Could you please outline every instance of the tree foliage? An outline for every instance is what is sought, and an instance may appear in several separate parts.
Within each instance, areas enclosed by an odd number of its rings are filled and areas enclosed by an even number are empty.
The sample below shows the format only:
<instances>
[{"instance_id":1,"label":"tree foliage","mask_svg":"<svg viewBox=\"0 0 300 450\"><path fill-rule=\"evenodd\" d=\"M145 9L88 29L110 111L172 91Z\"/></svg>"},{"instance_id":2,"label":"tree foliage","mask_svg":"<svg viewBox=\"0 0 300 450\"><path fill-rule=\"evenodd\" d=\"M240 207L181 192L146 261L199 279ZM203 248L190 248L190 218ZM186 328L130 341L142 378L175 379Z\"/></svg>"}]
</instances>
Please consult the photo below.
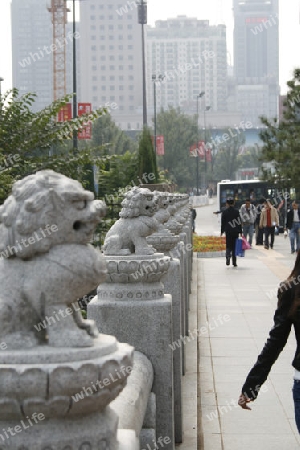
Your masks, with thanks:
<instances>
[{"instance_id":1,"label":"tree foliage","mask_svg":"<svg viewBox=\"0 0 300 450\"><path fill-rule=\"evenodd\" d=\"M0 197L0 203L6 198L10 191L13 182L39 170L46 169L52 169L83 182L85 174L85 166L97 163L98 157L97 153L90 149L86 149L80 152L74 152L71 146L73 132L81 129L88 120L92 121L106 113L106 109L99 109L89 114L61 123L56 121L57 114L70 99L70 95L54 102L50 105L37 113L32 112L31 108L36 98L35 94L28 93L20 97L17 89L13 89L4 94L0 101L0 163L10 161L10 164L2 164L0 172L0 182L1 186Z\"/></svg>"},{"instance_id":2,"label":"tree foliage","mask_svg":"<svg viewBox=\"0 0 300 450\"><path fill-rule=\"evenodd\" d=\"M299 194L300 192L300 179L299 174L300 150L300 69L294 70L294 78L287 82L288 89L287 98L284 104L283 120L279 122L276 118L269 120L265 117L261 117L262 124L266 127L260 134L261 139L263 143L261 160L263 161L263 173L264 179L268 180L272 184L276 183L279 188L286 187L294 187Z\"/></svg>"},{"instance_id":3,"label":"tree foliage","mask_svg":"<svg viewBox=\"0 0 300 450\"><path fill-rule=\"evenodd\" d=\"M94 122L93 127L92 146L94 147L105 146L106 150L105 151L106 154L115 155L120 155L124 154L128 151L132 152L137 150L137 146L135 142L123 131L118 127L112 119L110 113L103 115Z\"/></svg>"},{"instance_id":4,"label":"tree foliage","mask_svg":"<svg viewBox=\"0 0 300 450\"><path fill-rule=\"evenodd\" d=\"M240 163L240 168L258 168L260 171L262 165L261 160L261 149L257 146L255 147L248 147L245 152L241 155L239 155Z\"/></svg>"},{"instance_id":5,"label":"tree foliage","mask_svg":"<svg viewBox=\"0 0 300 450\"><path fill-rule=\"evenodd\" d=\"M119 155L111 156L102 163L99 169L99 197L103 198L107 201L116 197L117 202L120 195L128 186L132 186L140 184L137 182L138 160L137 152L132 153L128 151L123 155Z\"/></svg>"},{"instance_id":6,"label":"tree foliage","mask_svg":"<svg viewBox=\"0 0 300 450\"><path fill-rule=\"evenodd\" d=\"M156 160L156 156L154 152L153 144L150 131L147 127L144 127L143 131L140 138L138 152L138 175L141 180L144 174L154 174L154 178L151 176L149 179L147 176L147 179L150 184L154 184L158 182L158 173Z\"/></svg>"},{"instance_id":7,"label":"tree foliage","mask_svg":"<svg viewBox=\"0 0 300 450\"><path fill-rule=\"evenodd\" d=\"M245 139L244 135L241 134L234 136L227 142L225 142L219 146L215 157L214 169L215 177L220 180L225 179L234 179L235 173L242 164L242 160L239 156L239 150L241 146L245 143Z\"/></svg>"},{"instance_id":8,"label":"tree foliage","mask_svg":"<svg viewBox=\"0 0 300 450\"><path fill-rule=\"evenodd\" d=\"M157 116L157 135L164 135L165 155L158 158L159 166L163 168L166 172L170 181L175 182L179 188L183 188L188 189L196 186L196 158L190 157L189 151L189 147L196 143L201 134L197 132L197 122L194 118L184 114L177 108L170 107L168 111L162 110Z\"/></svg>"}]
</instances>

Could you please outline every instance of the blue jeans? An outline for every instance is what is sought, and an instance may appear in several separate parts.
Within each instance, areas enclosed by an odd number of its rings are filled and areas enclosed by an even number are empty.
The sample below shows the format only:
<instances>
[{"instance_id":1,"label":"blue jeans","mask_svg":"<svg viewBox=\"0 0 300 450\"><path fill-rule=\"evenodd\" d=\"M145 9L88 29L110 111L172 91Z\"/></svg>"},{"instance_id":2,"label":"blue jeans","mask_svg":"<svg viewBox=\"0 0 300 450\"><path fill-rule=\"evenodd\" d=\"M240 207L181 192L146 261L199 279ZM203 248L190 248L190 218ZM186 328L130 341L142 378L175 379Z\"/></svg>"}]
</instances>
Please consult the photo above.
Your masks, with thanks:
<instances>
[{"instance_id":1,"label":"blue jeans","mask_svg":"<svg viewBox=\"0 0 300 450\"><path fill-rule=\"evenodd\" d=\"M293 395L295 414L295 420L298 431L300 434L300 380L294 380L294 383L292 391L293 391Z\"/></svg>"},{"instance_id":2,"label":"blue jeans","mask_svg":"<svg viewBox=\"0 0 300 450\"><path fill-rule=\"evenodd\" d=\"M252 245L252 241L254 232L254 224L244 224L242 227L243 234L246 239L247 239L247 235L249 235L249 237L248 241L250 245Z\"/></svg>"},{"instance_id":3,"label":"blue jeans","mask_svg":"<svg viewBox=\"0 0 300 450\"><path fill-rule=\"evenodd\" d=\"M300 229L300 223L293 223L292 227L290 231L290 235L291 251L294 252L295 250L298 251L300 246L300 241L299 237ZM295 245L296 243L296 247Z\"/></svg>"}]
</instances>

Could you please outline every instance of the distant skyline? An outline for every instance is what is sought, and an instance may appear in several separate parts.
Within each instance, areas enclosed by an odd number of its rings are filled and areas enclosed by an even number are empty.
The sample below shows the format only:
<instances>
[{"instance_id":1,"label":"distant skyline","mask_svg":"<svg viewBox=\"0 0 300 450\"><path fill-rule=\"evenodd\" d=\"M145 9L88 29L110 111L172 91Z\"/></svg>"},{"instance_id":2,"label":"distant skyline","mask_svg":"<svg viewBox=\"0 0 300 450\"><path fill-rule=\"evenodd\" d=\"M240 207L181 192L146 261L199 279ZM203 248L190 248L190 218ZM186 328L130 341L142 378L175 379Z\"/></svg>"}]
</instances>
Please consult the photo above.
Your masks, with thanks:
<instances>
[{"instance_id":1,"label":"distant skyline","mask_svg":"<svg viewBox=\"0 0 300 450\"><path fill-rule=\"evenodd\" d=\"M225 23L227 27L227 49L232 60L233 60L233 25L232 0L210 0L209 4L204 0L197 1L193 0L173 0L172 2L157 0L148 0L148 23L153 26L156 20L161 20L178 16L179 15L184 15L204 20L209 20L211 24ZM297 49L300 41L299 6L299 0L288 0L287 2L280 1L279 18L280 42L280 57L279 61L280 71L280 85L282 94L286 93L286 83L292 76L294 68L300 67L300 53ZM4 82L1 83L2 92L12 87L11 62L11 29L10 8L11 0L0 0L0 77L4 78ZM120 0L120 4L124 5L129 4L132 0ZM48 0L49 6L52 0ZM87 2L90 0L83 0Z\"/></svg>"}]
</instances>

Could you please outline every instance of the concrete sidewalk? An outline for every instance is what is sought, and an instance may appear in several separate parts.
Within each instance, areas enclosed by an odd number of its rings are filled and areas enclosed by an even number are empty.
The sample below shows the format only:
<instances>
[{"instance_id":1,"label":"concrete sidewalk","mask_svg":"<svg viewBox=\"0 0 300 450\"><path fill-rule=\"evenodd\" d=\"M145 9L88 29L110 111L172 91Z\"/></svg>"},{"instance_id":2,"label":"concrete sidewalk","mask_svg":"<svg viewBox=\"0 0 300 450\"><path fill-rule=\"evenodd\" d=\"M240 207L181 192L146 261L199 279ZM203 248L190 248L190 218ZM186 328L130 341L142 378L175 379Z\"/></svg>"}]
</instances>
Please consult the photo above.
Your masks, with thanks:
<instances>
[{"instance_id":1,"label":"concrete sidewalk","mask_svg":"<svg viewBox=\"0 0 300 450\"><path fill-rule=\"evenodd\" d=\"M280 235L275 237L274 249L266 250L260 246L255 246L246 252L245 258L238 258L238 267L225 266L225 258L196 259L197 278L193 283L193 288L197 282L197 329L201 331L198 341L198 442L195 448L207 450L295 450L300 448L300 439L295 425L292 396L293 370L291 363L295 349L295 340L292 332L284 350L275 364L267 381L261 391L257 400L250 404L252 411L243 410L237 406L237 401L246 376L254 363L266 340L273 323L273 316L277 301L276 295L279 282L289 274L294 264L295 256L290 254L289 240ZM220 235L218 219L211 213L218 208L214 204L197 209L196 232L200 234ZM183 450L193 448L182 445L178 447Z\"/></svg>"},{"instance_id":2,"label":"concrete sidewalk","mask_svg":"<svg viewBox=\"0 0 300 450\"><path fill-rule=\"evenodd\" d=\"M273 324L273 316L276 306L278 285L290 272L294 264L295 256L290 254L289 240L280 235L275 237L274 250L266 250L259 245L246 252L245 258L238 258L238 268L225 266L225 258L200 259L194 255L192 291L190 299L190 316L189 329L191 333L198 329L199 339L192 339L186 345L186 373L183 380L184 442L176 447L179 450L194 450L198 449L211 450L295 450L300 448L300 439L294 423L294 416L292 396L293 370L291 363L295 349L295 340L292 332L287 344L271 372L256 401L250 404L253 411L243 410L236 405L244 380L267 339L269 331ZM213 200L210 205L197 209L196 232L200 235L220 235L220 217L212 213L218 209Z\"/></svg>"}]
</instances>

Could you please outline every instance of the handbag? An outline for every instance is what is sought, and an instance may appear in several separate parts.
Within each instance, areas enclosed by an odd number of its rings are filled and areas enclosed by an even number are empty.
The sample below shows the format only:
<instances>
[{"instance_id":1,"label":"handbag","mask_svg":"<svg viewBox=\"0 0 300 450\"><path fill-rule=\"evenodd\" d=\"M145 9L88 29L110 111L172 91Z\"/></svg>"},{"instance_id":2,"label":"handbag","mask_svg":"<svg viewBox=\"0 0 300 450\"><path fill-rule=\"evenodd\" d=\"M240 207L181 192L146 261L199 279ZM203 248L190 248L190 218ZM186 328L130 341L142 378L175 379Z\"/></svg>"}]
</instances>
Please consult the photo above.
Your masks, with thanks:
<instances>
[{"instance_id":1,"label":"handbag","mask_svg":"<svg viewBox=\"0 0 300 450\"><path fill-rule=\"evenodd\" d=\"M251 249L251 246L246 239L245 236L242 236L242 249L245 250Z\"/></svg>"},{"instance_id":2,"label":"handbag","mask_svg":"<svg viewBox=\"0 0 300 450\"><path fill-rule=\"evenodd\" d=\"M245 255L245 249L244 251L242 247L243 243L242 237L241 239L240 237L236 239L235 246L235 256L244 257Z\"/></svg>"}]
</instances>

